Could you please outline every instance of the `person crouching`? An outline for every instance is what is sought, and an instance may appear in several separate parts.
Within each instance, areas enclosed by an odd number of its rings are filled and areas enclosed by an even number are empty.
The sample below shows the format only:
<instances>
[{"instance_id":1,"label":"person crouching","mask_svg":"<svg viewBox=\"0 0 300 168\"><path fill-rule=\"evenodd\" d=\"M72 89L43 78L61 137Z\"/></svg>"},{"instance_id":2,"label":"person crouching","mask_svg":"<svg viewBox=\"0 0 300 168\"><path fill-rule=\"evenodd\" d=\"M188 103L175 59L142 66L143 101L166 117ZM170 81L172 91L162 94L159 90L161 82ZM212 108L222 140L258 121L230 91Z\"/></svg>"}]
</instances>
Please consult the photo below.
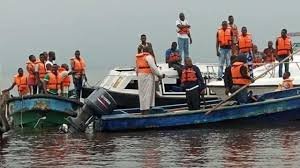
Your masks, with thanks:
<instances>
[{"instance_id":1,"label":"person crouching","mask_svg":"<svg viewBox=\"0 0 300 168\"><path fill-rule=\"evenodd\" d=\"M231 67L232 86L230 92L233 93L235 92L245 85L247 85L252 82L253 82L253 80L250 76L250 75L247 64L246 65L247 60L242 57L238 57ZM235 97L236 101L240 104L244 104L247 103L248 97L248 90L249 89L245 88L244 89L238 92Z\"/></svg>"},{"instance_id":2,"label":"person crouching","mask_svg":"<svg viewBox=\"0 0 300 168\"><path fill-rule=\"evenodd\" d=\"M201 99L200 98L200 94L204 92L205 88L206 87L199 68L196 66L192 64L192 61L190 57L186 57L185 60L185 65L183 68L181 78L181 85L186 92L186 96L188 108L190 110L196 110L200 109L200 103Z\"/></svg>"},{"instance_id":3,"label":"person crouching","mask_svg":"<svg viewBox=\"0 0 300 168\"><path fill-rule=\"evenodd\" d=\"M290 78L290 72L285 72L283 75L283 79L282 83L279 84L277 89L276 90L276 91L280 91L289 89L293 88L293 79Z\"/></svg>"}]
</instances>

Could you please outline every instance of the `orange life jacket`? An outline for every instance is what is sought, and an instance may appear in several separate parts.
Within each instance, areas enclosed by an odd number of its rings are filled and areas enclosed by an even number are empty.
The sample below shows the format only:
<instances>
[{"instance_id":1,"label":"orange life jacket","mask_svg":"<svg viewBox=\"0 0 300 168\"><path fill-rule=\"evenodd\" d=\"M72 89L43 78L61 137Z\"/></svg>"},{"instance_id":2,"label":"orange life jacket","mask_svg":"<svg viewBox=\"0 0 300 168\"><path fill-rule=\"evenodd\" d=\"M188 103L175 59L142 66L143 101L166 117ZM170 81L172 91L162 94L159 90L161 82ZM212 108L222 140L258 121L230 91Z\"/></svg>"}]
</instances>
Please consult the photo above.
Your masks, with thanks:
<instances>
[{"instance_id":1,"label":"orange life jacket","mask_svg":"<svg viewBox=\"0 0 300 168\"><path fill-rule=\"evenodd\" d=\"M56 90L60 89L61 78L59 74L55 75L54 73L50 72L47 74L49 75L49 79L47 85L47 89Z\"/></svg>"},{"instance_id":2,"label":"orange life jacket","mask_svg":"<svg viewBox=\"0 0 300 168\"><path fill-rule=\"evenodd\" d=\"M190 28L185 28L187 27L183 28L178 28L178 31L177 32L182 35L185 34L189 34L190 32Z\"/></svg>"},{"instance_id":3,"label":"orange life jacket","mask_svg":"<svg viewBox=\"0 0 300 168\"><path fill-rule=\"evenodd\" d=\"M192 67L190 68L187 67L183 69L181 77L181 81L182 83L187 82L194 82L198 80L196 79L198 79L195 71Z\"/></svg>"},{"instance_id":4,"label":"orange life jacket","mask_svg":"<svg viewBox=\"0 0 300 168\"><path fill-rule=\"evenodd\" d=\"M168 58L168 63L172 63L177 62L180 60L180 56L179 52L175 51L177 52L172 52Z\"/></svg>"},{"instance_id":5,"label":"orange life jacket","mask_svg":"<svg viewBox=\"0 0 300 168\"><path fill-rule=\"evenodd\" d=\"M288 37L287 36L284 40L282 37L278 37L277 40L277 54L278 56L285 55L290 55L290 51L292 47L291 43L292 43L291 39Z\"/></svg>"},{"instance_id":6,"label":"orange life jacket","mask_svg":"<svg viewBox=\"0 0 300 168\"><path fill-rule=\"evenodd\" d=\"M219 44L221 47L224 46L228 46L232 44L231 41L232 43L232 32L230 28L227 28L224 32L223 28L219 28L218 31L218 40Z\"/></svg>"},{"instance_id":7,"label":"orange life jacket","mask_svg":"<svg viewBox=\"0 0 300 168\"><path fill-rule=\"evenodd\" d=\"M39 77L42 81L47 73L46 66L45 68L45 63L44 63L40 61L39 60L36 64L38 65L38 71Z\"/></svg>"},{"instance_id":8,"label":"orange life jacket","mask_svg":"<svg viewBox=\"0 0 300 168\"><path fill-rule=\"evenodd\" d=\"M35 80L35 63L31 62L32 61L27 61L26 63L26 67L28 74L28 79L31 80Z\"/></svg>"},{"instance_id":9,"label":"orange life jacket","mask_svg":"<svg viewBox=\"0 0 300 168\"><path fill-rule=\"evenodd\" d=\"M69 87L71 82L71 79L69 75L68 75L64 77L61 75L64 73L69 73L63 68L61 68L60 72L59 70L60 79L62 80L61 83L63 87Z\"/></svg>"},{"instance_id":10,"label":"orange life jacket","mask_svg":"<svg viewBox=\"0 0 300 168\"><path fill-rule=\"evenodd\" d=\"M147 61L146 60L146 56L150 54L146 52L143 52L136 55L136 64L137 72L140 73L144 73L148 74L152 73L151 69Z\"/></svg>"},{"instance_id":11,"label":"orange life jacket","mask_svg":"<svg viewBox=\"0 0 300 168\"><path fill-rule=\"evenodd\" d=\"M60 73L64 71L66 70L62 67L59 67L58 70L59 74Z\"/></svg>"},{"instance_id":12,"label":"orange life jacket","mask_svg":"<svg viewBox=\"0 0 300 168\"><path fill-rule=\"evenodd\" d=\"M284 90L285 89L289 89L293 88L293 79L284 79L282 83L282 89Z\"/></svg>"},{"instance_id":13,"label":"orange life jacket","mask_svg":"<svg viewBox=\"0 0 300 168\"><path fill-rule=\"evenodd\" d=\"M83 58L80 56L80 59L78 59L75 57L71 58L71 62L72 61L74 62L74 66L73 69L76 73L76 75L80 75L84 74L86 66L86 64Z\"/></svg>"},{"instance_id":14,"label":"orange life jacket","mask_svg":"<svg viewBox=\"0 0 300 168\"><path fill-rule=\"evenodd\" d=\"M253 46L252 41L252 39L251 34L247 34L246 36L240 35L238 41L238 42L240 53L246 53L251 51Z\"/></svg>"},{"instance_id":15,"label":"orange life jacket","mask_svg":"<svg viewBox=\"0 0 300 168\"><path fill-rule=\"evenodd\" d=\"M22 77L21 78L18 74L14 76L14 80L18 88L18 91L21 96L22 94L22 96L27 94L28 92L28 87L27 78L25 74L24 73Z\"/></svg>"},{"instance_id":16,"label":"orange life jacket","mask_svg":"<svg viewBox=\"0 0 300 168\"><path fill-rule=\"evenodd\" d=\"M246 67L243 62L236 62L232 64L231 70L232 80L233 84L238 85L245 85L251 82L251 80L249 79L244 78L241 74L240 70L242 66L245 66Z\"/></svg>"}]
</instances>

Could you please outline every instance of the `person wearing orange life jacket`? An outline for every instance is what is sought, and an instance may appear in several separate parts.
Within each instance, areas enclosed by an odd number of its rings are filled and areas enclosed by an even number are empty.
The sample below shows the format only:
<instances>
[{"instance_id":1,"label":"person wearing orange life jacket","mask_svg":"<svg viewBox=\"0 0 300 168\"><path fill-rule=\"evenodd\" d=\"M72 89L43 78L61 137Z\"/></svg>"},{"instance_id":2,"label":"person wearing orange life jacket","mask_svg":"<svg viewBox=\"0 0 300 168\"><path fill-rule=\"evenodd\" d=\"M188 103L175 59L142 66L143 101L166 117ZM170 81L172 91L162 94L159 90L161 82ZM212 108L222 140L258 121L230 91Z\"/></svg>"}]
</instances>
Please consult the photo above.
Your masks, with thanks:
<instances>
[{"instance_id":1,"label":"person wearing orange life jacket","mask_svg":"<svg viewBox=\"0 0 300 168\"><path fill-rule=\"evenodd\" d=\"M34 55L30 55L29 58L29 59L26 64L26 68L29 75L28 76L28 84L30 96L32 94L36 94L37 92L38 77L37 66L36 62L37 64L36 57Z\"/></svg>"},{"instance_id":2,"label":"person wearing orange life jacket","mask_svg":"<svg viewBox=\"0 0 300 168\"><path fill-rule=\"evenodd\" d=\"M46 90L46 93L49 94L58 95L60 90L61 90L61 78L58 72L58 65L54 64L51 67L51 71L46 74L44 78L43 87L44 85L44 90Z\"/></svg>"},{"instance_id":3,"label":"person wearing orange life jacket","mask_svg":"<svg viewBox=\"0 0 300 168\"><path fill-rule=\"evenodd\" d=\"M227 20L222 22L222 27L218 29L216 36L216 49L217 55L219 59L218 78L218 80L222 80L224 65L226 61L226 67L230 66L230 61L232 42L232 31L228 26Z\"/></svg>"},{"instance_id":4,"label":"person wearing orange life jacket","mask_svg":"<svg viewBox=\"0 0 300 168\"><path fill-rule=\"evenodd\" d=\"M283 75L283 79L282 83L279 84L277 89L275 90L278 91L285 90L293 88L293 79L290 78L290 72L285 72Z\"/></svg>"},{"instance_id":5,"label":"person wearing orange life jacket","mask_svg":"<svg viewBox=\"0 0 300 168\"><path fill-rule=\"evenodd\" d=\"M71 79L69 75L72 75L73 73L74 72L69 72L69 66L66 64L62 64L61 67L59 67L58 71L60 76L61 82L61 95L65 97L68 97L69 87L70 87Z\"/></svg>"},{"instance_id":6,"label":"person wearing orange life jacket","mask_svg":"<svg viewBox=\"0 0 300 168\"><path fill-rule=\"evenodd\" d=\"M264 49L264 56L263 58L265 63L270 63L275 62L276 55L276 51L273 47L273 43L272 41L268 41L268 47Z\"/></svg>"},{"instance_id":7,"label":"person wearing orange life jacket","mask_svg":"<svg viewBox=\"0 0 300 168\"><path fill-rule=\"evenodd\" d=\"M86 65L85 61L81 55L79 50L76 50L75 53L75 57L71 58L71 70L74 71L73 78L73 83L76 91L76 95L78 99L80 98L80 94L82 89L83 84L83 80L87 81L86 72L85 74L86 69Z\"/></svg>"},{"instance_id":8,"label":"person wearing orange life jacket","mask_svg":"<svg viewBox=\"0 0 300 168\"><path fill-rule=\"evenodd\" d=\"M23 69L21 68L18 69L18 74L14 76L14 80L12 86L7 89L3 90L3 92L6 92L11 90L15 87L13 86L17 86L18 92L20 97L27 95L29 91L28 86L28 81L27 77L24 73Z\"/></svg>"},{"instance_id":9,"label":"person wearing orange life jacket","mask_svg":"<svg viewBox=\"0 0 300 168\"><path fill-rule=\"evenodd\" d=\"M248 69L250 73L250 76L253 77L253 57L252 53L253 47L252 36L247 31L247 29L244 25L241 30L242 34L239 36L238 41L239 55L243 56L247 59Z\"/></svg>"},{"instance_id":10,"label":"person wearing orange life jacket","mask_svg":"<svg viewBox=\"0 0 300 168\"><path fill-rule=\"evenodd\" d=\"M264 53L259 51L258 52L258 48L257 45L253 45L253 60L254 68L255 68L259 66L261 66L264 61L263 59L264 55Z\"/></svg>"},{"instance_id":11,"label":"person wearing orange life jacket","mask_svg":"<svg viewBox=\"0 0 300 168\"><path fill-rule=\"evenodd\" d=\"M44 78L47 73L46 67L45 64L45 57L44 53L42 53L39 55L39 59L40 60L36 61L38 76L38 81L37 85L38 83L38 88L39 92L37 93L45 93L44 87L43 86L43 82Z\"/></svg>"},{"instance_id":12,"label":"person wearing orange life jacket","mask_svg":"<svg viewBox=\"0 0 300 168\"><path fill-rule=\"evenodd\" d=\"M172 42L171 47L170 49L166 50L165 56L166 58L166 63L168 63L169 68L173 68L178 72L178 76L180 77L182 69L182 66L184 65L181 64L182 58L178 49L177 48L177 44L176 42Z\"/></svg>"},{"instance_id":13,"label":"person wearing orange life jacket","mask_svg":"<svg viewBox=\"0 0 300 168\"><path fill-rule=\"evenodd\" d=\"M245 85L255 81L250 77L250 74L248 68L246 64L247 61L245 57L241 56L238 56L236 61L235 61L231 67L231 72L232 86L230 90L231 93L233 93L238 90ZM248 89L246 88L242 90L234 97L239 104L243 104L247 103L248 97Z\"/></svg>"},{"instance_id":14,"label":"person wearing orange life jacket","mask_svg":"<svg viewBox=\"0 0 300 168\"><path fill-rule=\"evenodd\" d=\"M291 38L287 36L287 31L286 29L282 29L281 34L281 36L277 38L276 42L277 60L280 62L293 53L293 51L292 46L293 46ZM289 70L289 59L285 60L287 61L284 61L285 68L285 72L288 72ZM279 77L282 77L282 64L279 64ZM292 56L291 59L293 59Z\"/></svg>"},{"instance_id":15,"label":"person wearing orange life jacket","mask_svg":"<svg viewBox=\"0 0 300 168\"><path fill-rule=\"evenodd\" d=\"M155 76L157 76L162 79L165 75L160 72L155 63L153 56L149 53L150 49L148 47L144 47L143 50L145 52L139 53L136 56L136 70L138 81L138 92L139 96L140 110L142 114L148 114L150 110L151 107L155 106Z\"/></svg>"},{"instance_id":16,"label":"person wearing orange life jacket","mask_svg":"<svg viewBox=\"0 0 300 168\"><path fill-rule=\"evenodd\" d=\"M200 103L201 101L200 96L205 90L206 86L202 77L200 70L197 66L193 65L192 61L190 57L186 57L188 58L185 58L185 65L182 71L181 80L181 84L182 88L186 91L186 96L188 108L190 110L196 110L200 109Z\"/></svg>"},{"instance_id":17,"label":"person wearing orange life jacket","mask_svg":"<svg viewBox=\"0 0 300 168\"><path fill-rule=\"evenodd\" d=\"M187 57L189 57L189 45L193 43L192 42L191 31L190 32L191 27L186 19L184 14L182 13L180 13L179 16L179 20L176 21L177 34L178 40L178 45L180 54L182 57L184 52L184 58Z\"/></svg>"}]
</instances>

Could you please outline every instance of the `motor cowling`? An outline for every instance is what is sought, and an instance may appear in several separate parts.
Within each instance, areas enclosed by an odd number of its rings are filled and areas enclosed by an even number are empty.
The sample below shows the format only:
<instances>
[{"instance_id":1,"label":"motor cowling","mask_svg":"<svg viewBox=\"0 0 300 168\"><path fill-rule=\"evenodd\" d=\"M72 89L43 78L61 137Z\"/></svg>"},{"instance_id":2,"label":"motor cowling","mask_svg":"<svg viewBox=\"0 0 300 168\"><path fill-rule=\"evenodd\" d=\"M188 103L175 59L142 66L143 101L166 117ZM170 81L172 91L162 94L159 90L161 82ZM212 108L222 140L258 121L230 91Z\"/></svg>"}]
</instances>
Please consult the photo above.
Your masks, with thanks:
<instances>
[{"instance_id":1,"label":"motor cowling","mask_svg":"<svg viewBox=\"0 0 300 168\"><path fill-rule=\"evenodd\" d=\"M84 104L76 118L72 117L68 117L66 120L68 121L69 129L70 133L79 131L84 132L85 131L87 126L92 122L95 117L101 118L102 115L109 114L116 108L117 104L113 98L105 89L100 87L101 88L98 88L94 91L85 99Z\"/></svg>"}]
</instances>

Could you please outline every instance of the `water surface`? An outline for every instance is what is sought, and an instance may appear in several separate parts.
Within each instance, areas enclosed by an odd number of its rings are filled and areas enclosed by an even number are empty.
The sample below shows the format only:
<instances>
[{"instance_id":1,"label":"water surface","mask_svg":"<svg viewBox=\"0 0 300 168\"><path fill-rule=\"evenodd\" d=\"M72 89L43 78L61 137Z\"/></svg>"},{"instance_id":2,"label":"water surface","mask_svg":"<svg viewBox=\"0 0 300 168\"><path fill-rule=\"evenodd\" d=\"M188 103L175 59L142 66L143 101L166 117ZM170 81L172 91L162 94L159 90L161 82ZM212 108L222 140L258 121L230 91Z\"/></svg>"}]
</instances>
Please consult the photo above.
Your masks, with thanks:
<instances>
[{"instance_id":1,"label":"water surface","mask_svg":"<svg viewBox=\"0 0 300 168\"><path fill-rule=\"evenodd\" d=\"M300 123L294 123L288 126L264 127L251 127L201 128L173 130L169 130L117 133L94 133L90 132L85 134L70 135L64 134L58 134L56 130L45 130L32 132L31 130L16 131L6 134L5 140L0 147L0 167L79 167L137 167L199 167L298 167L300 164L300 147L298 143L300 139Z\"/></svg>"}]
</instances>

